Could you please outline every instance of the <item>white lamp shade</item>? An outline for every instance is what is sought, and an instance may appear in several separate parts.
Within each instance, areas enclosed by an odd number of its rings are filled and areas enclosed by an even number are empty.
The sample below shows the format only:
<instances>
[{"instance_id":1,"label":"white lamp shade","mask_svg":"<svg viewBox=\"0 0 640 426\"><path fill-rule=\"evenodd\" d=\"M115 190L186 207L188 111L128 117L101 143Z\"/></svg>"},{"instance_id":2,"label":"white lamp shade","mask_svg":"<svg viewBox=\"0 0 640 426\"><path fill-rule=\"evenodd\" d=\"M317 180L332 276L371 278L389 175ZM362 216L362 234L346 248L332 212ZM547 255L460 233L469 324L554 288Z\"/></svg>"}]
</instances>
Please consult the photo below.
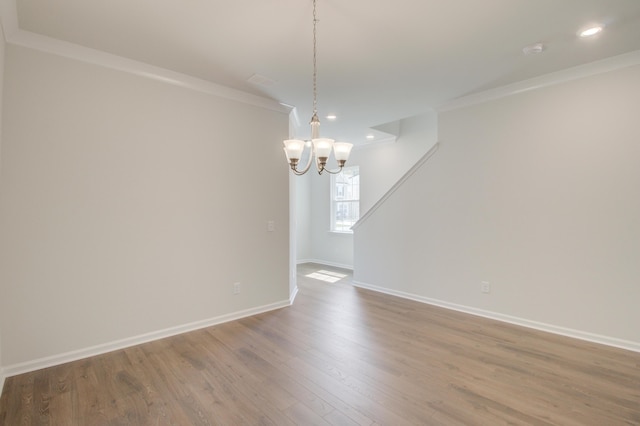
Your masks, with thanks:
<instances>
[{"instance_id":1,"label":"white lamp shade","mask_svg":"<svg viewBox=\"0 0 640 426\"><path fill-rule=\"evenodd\" d=\"M300 140L286 140L283 141L285 153L287 157L288 161L295 160L300 160L305 145L304 141Z\"/></svg>"},{"instance_id":2,"label":"white lamp shade","mask_svg":"<svg viewBox=\"0 0 640 426\"><path fill-rule=\"evenodd\" d=\"M288 154L286 147L283 147L284 152L286 157L287 163L291 163L291 161Z\"/></svg>"},{"instance_id":3,"label":"white lamp shade","mask_svg":"<svg viewBox=\"0 0 640 426\"><path fill-rule=\"evenodd\" d=\"M318 138L312 140L315 152L316 153L316 157L321 158L328 158L331 152L332 148L334 144L334 140L326 138Z\"/></svg>"},{"instance_id":4,"label":"white lamp shade","mask_svg":"<svg viewBox=\"0 0 640 426\"><path fill-rule=\"evenodd\" d=\"M354 144L342 142L337 142L333 144L334 154L336 161L348 161L349 156Z\"/></svg>"}]
</instances>

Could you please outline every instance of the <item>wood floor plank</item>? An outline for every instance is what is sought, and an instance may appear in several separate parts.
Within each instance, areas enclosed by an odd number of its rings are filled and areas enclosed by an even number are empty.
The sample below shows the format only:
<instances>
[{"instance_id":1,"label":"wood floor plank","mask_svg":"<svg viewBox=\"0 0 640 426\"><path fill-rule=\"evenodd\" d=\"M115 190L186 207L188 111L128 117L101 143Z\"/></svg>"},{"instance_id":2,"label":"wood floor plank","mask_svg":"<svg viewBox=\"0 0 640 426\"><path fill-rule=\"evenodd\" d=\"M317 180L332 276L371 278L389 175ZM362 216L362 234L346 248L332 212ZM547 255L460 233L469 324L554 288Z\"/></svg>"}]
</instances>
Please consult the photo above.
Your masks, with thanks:
<instances>
[{"instance_id":1,"label":"wood floor plank","mask_svg":"<svg viewBox=\"0 0 640 426\"><path fill-rule=\"evenodd\" d=\"M318 270L345 271L306 263L298 268L299 293L293 306L55 367L7 378L0 401L0 425L315 425L606 425L640 425L640 354L533 330L352 287L350 274L333 284L305 276Z\"/></svg>"}]
</instances>

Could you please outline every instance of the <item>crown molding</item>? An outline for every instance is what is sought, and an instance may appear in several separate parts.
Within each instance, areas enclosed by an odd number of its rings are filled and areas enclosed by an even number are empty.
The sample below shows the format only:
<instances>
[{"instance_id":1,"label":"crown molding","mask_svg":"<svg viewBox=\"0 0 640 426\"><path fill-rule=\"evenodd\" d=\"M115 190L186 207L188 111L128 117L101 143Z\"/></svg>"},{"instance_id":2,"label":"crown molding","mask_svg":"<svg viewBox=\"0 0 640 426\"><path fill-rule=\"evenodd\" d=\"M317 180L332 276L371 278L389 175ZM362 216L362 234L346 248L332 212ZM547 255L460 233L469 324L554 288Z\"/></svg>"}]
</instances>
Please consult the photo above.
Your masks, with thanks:
<instances>
[{"instance_id":1,"label":"crown molding","mask_svg":"<svg viewBox=\"0 0 640 426\"><path fill-rule=\"evenodd\" d=\"M2 26L2 30L4 34L5 40L9 40L12 35L18 31L17 7L15 0L0 0L0 21Z\"/></svg>"},{"instance_id":2,"label":"crown molding","mask_svg":"<svg viewBox=\"0 0 640 426\"><path fill-rule=\"evenodd\" d=\"M597 61L547 74L537 77L519 82L454 99L442 105L435 110L439 113L449 111L490 101L558 84L620 69L640 64L640 50L639 50Z\"/></svg>"},{"instance_id":3,"label":"crown molding","mask_svg":"<svg viewBox=\"0 0 640 426\"><path fill-rule=\"evenodd\" d=\"M274 100L262 97L180 73L90 48L29 32L17 29L6 41L11 44L29 48L64 57L100 66L125 72L157 81L248 104L288 114L290 109Z\"/></svg>"},{"instance_id":4,"label":"crown molding","mask_svg":"<svg viewBox=\"0 0 640 426\"><path fill-rule=\"evenodd\" d=\"M32 49L132 74L165 83L271 110L289 114L290 108L268 98L255 95L187 75L101 51L19 29L16 0L0 0L0 15L3 32L7 43Z\"/></svg>"}]
</instances>

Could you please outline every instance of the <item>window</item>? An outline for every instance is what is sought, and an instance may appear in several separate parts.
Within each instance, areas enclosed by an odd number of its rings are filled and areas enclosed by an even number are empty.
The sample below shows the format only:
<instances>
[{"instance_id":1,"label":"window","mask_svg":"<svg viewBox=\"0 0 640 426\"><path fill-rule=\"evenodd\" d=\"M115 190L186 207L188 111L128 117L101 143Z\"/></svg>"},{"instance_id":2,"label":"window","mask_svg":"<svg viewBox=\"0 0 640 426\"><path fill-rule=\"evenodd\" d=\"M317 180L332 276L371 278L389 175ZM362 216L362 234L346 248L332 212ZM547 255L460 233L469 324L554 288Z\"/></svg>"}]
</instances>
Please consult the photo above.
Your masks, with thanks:
<instances>
[{"instance_id":1,"label":"window","mask_svg":"<svg viewBox=\"0 0 640 426\"><path fill-rule=\"evenodd\" d=\"M352 166L343 168L341 173L335 175L331 175L331 231L339 232L352 233L351 228L359 218L359 166Z\"/></svg>"}]
</instances>

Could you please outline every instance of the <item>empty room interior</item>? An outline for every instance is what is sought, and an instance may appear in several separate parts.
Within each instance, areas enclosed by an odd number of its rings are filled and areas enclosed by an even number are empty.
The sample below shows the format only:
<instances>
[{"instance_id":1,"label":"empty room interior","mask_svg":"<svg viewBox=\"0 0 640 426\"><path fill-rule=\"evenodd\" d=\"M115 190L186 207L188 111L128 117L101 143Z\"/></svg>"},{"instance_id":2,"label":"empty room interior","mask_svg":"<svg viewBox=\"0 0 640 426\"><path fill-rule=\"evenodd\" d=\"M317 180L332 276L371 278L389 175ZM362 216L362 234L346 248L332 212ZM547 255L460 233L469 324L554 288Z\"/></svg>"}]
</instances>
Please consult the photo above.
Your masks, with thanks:
<instances>
[{"instance_id":1,"label":"empty room interior","mask_svg":"<svg viewBox=\"0 0 640 426\"><path fill-rule=\"evenodd\" d=\"M640 425L640 3L636 0L393 0L281 0L173 2L167 1L0 0L0 425L581 425Z\"/></svg>"}]
</instances>

